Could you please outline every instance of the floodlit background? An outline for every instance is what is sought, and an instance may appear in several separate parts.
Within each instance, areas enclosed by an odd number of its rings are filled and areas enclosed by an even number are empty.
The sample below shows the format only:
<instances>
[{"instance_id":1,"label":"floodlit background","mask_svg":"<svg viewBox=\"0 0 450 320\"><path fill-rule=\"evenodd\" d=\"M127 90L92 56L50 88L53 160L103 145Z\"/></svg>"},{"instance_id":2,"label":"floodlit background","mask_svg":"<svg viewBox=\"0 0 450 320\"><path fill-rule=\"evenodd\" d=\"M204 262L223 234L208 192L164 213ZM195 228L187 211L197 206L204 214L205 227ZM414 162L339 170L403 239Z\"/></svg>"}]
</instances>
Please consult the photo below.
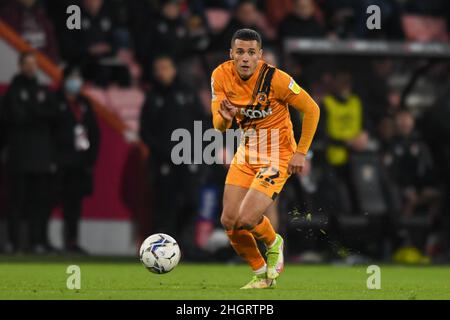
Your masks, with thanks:
<instances>
[{"instance_id":1,"label":"floodlit background","mask_svg":"<svg viewBox=\"0 0 450 320\"><path fill-rule=\"evenodd\" d=\"M134 255L141 241L154 232L164 231L179 240L185 259L195 261L228 261L236 259L219 223L224 179L227 168L222 165L198 165L174 166L170 160L170 133L177 128L192 130L194 120L203 120L203 131L211 127L210 104L210 74L216 66L227 59L232 34L239 28L253 28L263 37L264 59L290 74L321 106L320 124L303 174L289 179L279 199L267 214L286 240L288 261L301 263L338 261L351 264L370 260L421 263L449 262L450 218L449 214L450 150L450 84L449 1L391 0L271 0L261 1L53 0L2 0L0 4L0 91L1 99L0 250L5 253L51 254ZM31 88L26 76L19 77L13 90L12 80L19 71L19 54L33 50L39 68L37 74L40 87L32 87L35 100L22 88ZM74 152L75 119L83 122L89 133L89 147ZM72 89L80 75L84 80L82 103L69 104L61 93ZM81 30L68 30L66 9L72 3L81 7ZM381 29L368 30L366 8L376 4L381 10ZM291 115L297 140L301 131L301 115L292 110ZM45 117L31 110L37 104L55 113ZM86 108L93 111L88 125L87 118Z\"/></svg>"}]
</instances>

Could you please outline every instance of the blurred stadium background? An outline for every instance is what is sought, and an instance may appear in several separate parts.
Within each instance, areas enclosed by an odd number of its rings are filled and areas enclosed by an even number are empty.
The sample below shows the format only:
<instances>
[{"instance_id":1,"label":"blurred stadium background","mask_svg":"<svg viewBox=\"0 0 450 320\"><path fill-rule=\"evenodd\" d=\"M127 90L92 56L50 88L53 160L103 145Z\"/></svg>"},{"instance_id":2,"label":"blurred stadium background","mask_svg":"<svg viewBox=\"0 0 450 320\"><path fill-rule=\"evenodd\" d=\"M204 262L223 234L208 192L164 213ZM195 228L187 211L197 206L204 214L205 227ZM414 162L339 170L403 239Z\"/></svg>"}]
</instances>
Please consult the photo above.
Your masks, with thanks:
<instances>
[{"instance_id":1,"label":"blurred stadium background","mask_svg":"<svg viewBox=\"0 0 450 320\"><path fill-rule=\"evenodd\" d=\"M203 130L210 128L210 73L217 65L228 58L229 40L236 29L246 27L258 30L263 37L264 59L292 75L320 104L323 114L304 175L290 178L279 200L268 214L280 232L286 236L288 261L302 263L342 262L351 264L371 260L406 263L447 263L450 257L450 196L450 47L449 42L450 8L447 0L262 0L258 1L144 0L1 0L0 5L0 95L7 95L12 79L19 71L18 59L21 53L35 51L39 67L38 79L55 97L62 86L62 69L68 66L78 66L84 79L83 94L94 110L99 133L98 155L94 166L84 168L92 177L91 190L82 193L82 214L77 245L69 251L62 218L72 207L63 205L58 185L59 163L48 172L37 169L35 175L44 174L48 188L28 186L33 199L17 197L14 177L28 172L12 172L9 166L11 148L16 143L35 144L36 135L26 135L27 141L13 139L6 111L12 101L6 98L0 101L1 115L2 169L0 176L0 250L6 254L17 253L56 255L79 253L95 255L134 256L141 241L151 233L163 230L179 239L186 261L229 261L235 259L220 226L221 197L226 167L221 165L197 165L177 167L166 161L170 151L170 132L177 127L191 128L192 120L203 120ZM68 30L66 8L73 3L81 6L81 30ZM366 26L368 5L378 5L381 10L381 30L369 30ZM51 199L51 213L36 213L35 208L17 209L16 202L40 203L40 196ZM301 129L301 115L291 111L297 138ZM20 235L11 235L11 219L20 219ZM32 241L36 227L44 233L39 243ZM41 150L27 161L34 162L47 150Z\"/></svg>"}]
</instances>

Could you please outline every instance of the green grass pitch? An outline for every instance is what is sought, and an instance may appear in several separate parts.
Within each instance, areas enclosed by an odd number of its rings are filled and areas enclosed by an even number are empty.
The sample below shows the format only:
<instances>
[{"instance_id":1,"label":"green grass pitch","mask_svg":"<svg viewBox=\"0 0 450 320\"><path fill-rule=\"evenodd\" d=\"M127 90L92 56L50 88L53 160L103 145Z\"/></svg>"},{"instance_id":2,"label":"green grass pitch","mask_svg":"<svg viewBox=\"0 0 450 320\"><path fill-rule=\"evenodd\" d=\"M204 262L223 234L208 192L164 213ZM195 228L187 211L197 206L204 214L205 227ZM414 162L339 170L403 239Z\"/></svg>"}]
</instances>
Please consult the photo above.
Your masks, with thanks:
<instances>
[{"instance_id":1,"label":"green grass pitch","mask_svg":"<svg viewBox=\"0 0 450 320\"><path fill-rule=\"evenodd\" d=\"M416 267L381 265L381 290L367 289L366 282L370 275L366 273L367 266L340 266L322 265L318 266L296 265L287 265L284 272L280 278L276 289L244 291L238 288L251 279L251 273L246 265L200 264L181 263L178 267L168 274L158 275L148 272L137 259L85 259L81 260L60 258L40 259L1 257L0 262L0 299L166 299L175 300L182 299L221 300L238 299L242 300L265 299L406 299L450 299L450 266ZM81 290L67 290L66 283L69 276L66 272L68 265L77 264L81 269Z\"/></svg>"}]
</instances>

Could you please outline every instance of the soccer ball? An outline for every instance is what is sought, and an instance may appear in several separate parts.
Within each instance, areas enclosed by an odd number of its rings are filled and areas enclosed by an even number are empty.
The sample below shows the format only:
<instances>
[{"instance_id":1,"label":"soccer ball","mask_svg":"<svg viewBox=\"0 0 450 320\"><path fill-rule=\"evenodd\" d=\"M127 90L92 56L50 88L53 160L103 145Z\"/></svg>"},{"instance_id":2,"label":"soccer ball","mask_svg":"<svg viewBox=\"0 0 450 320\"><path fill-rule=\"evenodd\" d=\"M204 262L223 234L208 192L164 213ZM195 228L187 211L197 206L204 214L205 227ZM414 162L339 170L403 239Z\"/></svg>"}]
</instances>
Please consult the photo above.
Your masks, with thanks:
<instances>
[{"instance_id":1,"label":"soccer ball","mask_svg":"<svg viewBox=\"0 0 450 320\"><path fill-rule=\"evenodd\" d=\"M162 233L158 233L152 235L145 239L140 248L139 252L141 261L146 268L153 273L162 274L167 273L174 269L179 262L181 256L180 249L175 239L168 235Z\"/></svg>"}]
</instances>

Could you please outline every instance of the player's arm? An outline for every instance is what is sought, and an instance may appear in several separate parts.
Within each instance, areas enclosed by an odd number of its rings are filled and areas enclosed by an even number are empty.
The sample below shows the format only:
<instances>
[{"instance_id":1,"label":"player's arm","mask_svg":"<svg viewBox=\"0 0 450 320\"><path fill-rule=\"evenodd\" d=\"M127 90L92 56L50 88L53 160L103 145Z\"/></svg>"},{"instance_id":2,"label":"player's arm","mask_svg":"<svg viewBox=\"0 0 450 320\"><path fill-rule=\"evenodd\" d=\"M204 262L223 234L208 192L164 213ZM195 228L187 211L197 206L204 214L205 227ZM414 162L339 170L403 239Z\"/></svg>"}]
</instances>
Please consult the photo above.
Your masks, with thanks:
<instances>
[{"instance_id":1,"label":"player's arm","mask_svg":"<svg viewBox=\"0 0 450 320\"><path fill-rule=\"evenodd\" d=\"M300 172L305 162L305 158L311 144L317 128L320 116L320 109L317 104L304 89L300 88L291 77L282 71L277 70L275 80L274 82L275 88L278 92L277 96L283 101L303 113L302 130L301 136L297 146L296 152L294 156L290 161L288 169L290 173L295 173Z\"/></svg>"},{"instance_id":2,"label":"player's arm","mask_svg":"<svg viewBox=\"0 0 450 320\"><path fill-rule=\"evenodd\" d=\"M222 132L231 127L233 119L236 113L237 109L228 101L223 89L220 83L220 75L217 74L217 71L214 71L211 78L211 89L212 93L211 108L213 120L213 127L218 130Z\"/></svg>"},{"instance_id":3,"label":"player's arm","mask_svg":"<svg viewBox=\"0 0 450 320\"><path fill-rule=\"evenodd\" d=\"M318 124L320 116L320 109L317 104L304 89L300 89L299 93L295 95L291 95L288 102L289 104L304 114L302 124L302 133L299 141L297 147L297 152L301 153L306 155L309 149L316 131Z\"/></svg>"}]
</instances>

